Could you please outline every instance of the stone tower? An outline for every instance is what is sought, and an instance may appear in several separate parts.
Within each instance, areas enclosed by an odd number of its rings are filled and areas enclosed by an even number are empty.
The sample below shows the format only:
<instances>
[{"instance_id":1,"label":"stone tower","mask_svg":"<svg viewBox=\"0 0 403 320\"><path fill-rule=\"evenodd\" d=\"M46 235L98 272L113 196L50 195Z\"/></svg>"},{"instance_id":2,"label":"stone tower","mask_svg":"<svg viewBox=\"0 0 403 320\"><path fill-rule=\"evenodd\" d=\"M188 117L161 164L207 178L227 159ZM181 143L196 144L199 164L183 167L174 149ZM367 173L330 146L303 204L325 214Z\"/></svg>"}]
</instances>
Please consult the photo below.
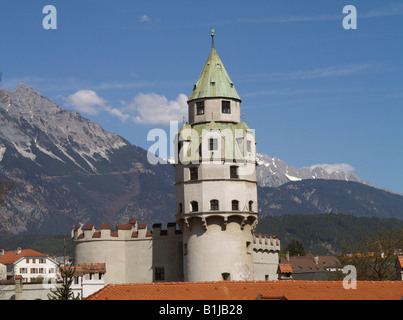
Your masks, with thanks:
<instances>
[{"instance_id":1,"label":"stone tower","mask_svg":"<svg viewBox=\"0 0 403 320\"><path fill-rule=\"evenodd\" d=\"M188 100L188 114L189 124L184 124L175 137L175 152L176 220L183 233L183 263L184 281L254 280L253 250L253 231L258 219L256 169L256 143L253 131L248 128L245 121L241 121L240 98L223 64L214 47L214 33L212 33L212 48L207 60Z\"/></svg>"}]
</instances>

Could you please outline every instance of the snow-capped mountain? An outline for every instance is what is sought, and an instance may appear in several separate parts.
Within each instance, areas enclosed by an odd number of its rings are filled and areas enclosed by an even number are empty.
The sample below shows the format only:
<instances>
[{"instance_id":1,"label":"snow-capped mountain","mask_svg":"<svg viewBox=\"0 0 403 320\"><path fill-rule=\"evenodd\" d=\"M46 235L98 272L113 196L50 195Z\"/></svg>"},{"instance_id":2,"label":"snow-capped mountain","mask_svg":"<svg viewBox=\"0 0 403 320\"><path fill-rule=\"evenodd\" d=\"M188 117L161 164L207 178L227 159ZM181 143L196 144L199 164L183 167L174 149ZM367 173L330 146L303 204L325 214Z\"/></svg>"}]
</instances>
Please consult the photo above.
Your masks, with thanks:
<instances>
[{"instance_id":1,"label":"snow-capped mountain","mask_svg":"<svg viewBox=\"0 0 403 320\"><path fill-rule=\"evenodd\" d=\"M317 166L311 169L306 167L300 168L291 167L281 160L276 157L273 158L266 154L258 153L256 157L257 165L257 179L260 186L278 187L288 182L295 181L299 181L309 179L316 179L339 180L358 182L370 185L372 185L365 181L361 181L356 174L342 171L343 170L338 170L330 172L321 167Z\"/></svg>"},{"instance_id":2,"label":"snow-capped mountain","mask_svg":"<svg viewBox=\"0 0 403 320\"><path fill-rule=\"evenodd\" d=\"M0 161L2 161L7 151L12 152L15 157L20 157L31 160L39 165L43 165L51 159L72 170L95 173L99 171L98 165L101 160L108 161L110 152L130 144L117 135L105 131L98 125L84 118L76 112L66 110L52 102L30 87L24 84L20 84L15 91L0 90L0 121L1 125L0 136Z\"/></svg>"}]
</instances>

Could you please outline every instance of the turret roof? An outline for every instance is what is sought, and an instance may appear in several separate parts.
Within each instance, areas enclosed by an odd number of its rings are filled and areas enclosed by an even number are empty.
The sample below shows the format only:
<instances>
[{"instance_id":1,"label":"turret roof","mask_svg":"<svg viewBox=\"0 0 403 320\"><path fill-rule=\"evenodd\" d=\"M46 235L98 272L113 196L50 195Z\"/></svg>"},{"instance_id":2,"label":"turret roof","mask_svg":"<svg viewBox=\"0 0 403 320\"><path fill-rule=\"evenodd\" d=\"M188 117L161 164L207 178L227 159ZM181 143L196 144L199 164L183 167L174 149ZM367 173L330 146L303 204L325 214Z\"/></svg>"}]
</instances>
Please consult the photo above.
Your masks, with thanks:
<instances>
[{"instance_id":1,"label":"turret roof","mask_svg":"<svg viewBox=\"0 0 403 320\"><path fill-rule=\"evenodd\" d=\"M189 101L197 99L206 98L218 97L231 98L241 100L223 64L214 47L213 47L210 53L199 77L189 98Z\"/></svg>"}]
</instances>

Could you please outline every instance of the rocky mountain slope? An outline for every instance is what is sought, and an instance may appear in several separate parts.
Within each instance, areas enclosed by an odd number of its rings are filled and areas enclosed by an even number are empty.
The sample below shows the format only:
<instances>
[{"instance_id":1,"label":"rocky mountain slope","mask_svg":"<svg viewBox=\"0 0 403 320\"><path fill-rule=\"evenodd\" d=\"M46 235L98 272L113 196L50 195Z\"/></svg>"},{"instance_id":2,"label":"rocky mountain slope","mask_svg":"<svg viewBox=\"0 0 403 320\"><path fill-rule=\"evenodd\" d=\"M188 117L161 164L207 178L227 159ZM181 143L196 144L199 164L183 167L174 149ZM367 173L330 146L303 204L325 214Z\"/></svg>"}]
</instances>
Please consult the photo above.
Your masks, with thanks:
<instances>
[{"instance_id":1,"label":"rocky mountain slope","mask_svg":"<svg viewBox=\"0 0 403 320\"><path fill-rule=\"evenodd\" d=\"M29 231L36 232L56 233L86 221L118 223L134 216L149 221L155 219L168 220L172 221L173 215L167 216L167 208L174 208L173 179L172 171L166 168L150 165L147 160L147 151L132 145L120 136L105 131L98 125L84 118L75 112L66 110L52 102L28 86L21 83L15 91L0 90L0 175L16 182L7 202L0 208L0 229L16 233Z\"/></svg>"}]
</instances>

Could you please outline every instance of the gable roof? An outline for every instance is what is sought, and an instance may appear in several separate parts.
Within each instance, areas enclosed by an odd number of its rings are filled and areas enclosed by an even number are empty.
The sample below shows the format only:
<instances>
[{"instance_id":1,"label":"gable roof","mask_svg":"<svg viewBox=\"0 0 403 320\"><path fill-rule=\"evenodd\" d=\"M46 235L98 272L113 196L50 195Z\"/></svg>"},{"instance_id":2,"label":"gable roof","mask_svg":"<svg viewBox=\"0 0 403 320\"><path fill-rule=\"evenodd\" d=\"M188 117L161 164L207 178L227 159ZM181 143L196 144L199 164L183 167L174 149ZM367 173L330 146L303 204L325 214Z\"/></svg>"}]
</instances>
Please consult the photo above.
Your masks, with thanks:
<instances>
[{"instance_id":1,"label":"gable roof","mask_svg":"<svg viewBox=\"0 0 403 320\"><path fill-rule=\"evenodd\" d=\"M381 281L377 282L369 281L357 281L357 285L356 289L344 289L342 281L314 281L290 280L280 281L248 281L192 282L178 282L131 284L111 284L86 298L88 300L255 300L260 297L267 299L274 299L280 297L290 300L400 300L403 296L403 281Z\"/></svg>"},{"instance_id":2,"label":"gable roof","mask_svg":"<svg viewBox=\"0 0 403 320\"><path fill-rule=\"evenodd\" d=\"M315 256L309 251L307 255L303 256L289 256L289 261L287 258L283 257L280 258L280 263L285 264L292 264L293 273L316 272L325 272L327 267L341 267L341 264L338 258L334 256L316 256L318 263L316 264L315 260Z\"/></svg>"},{"instance_id":3,"label":"gable roof","mask_svg":"<svg viewBox=\"0 0 403 320\"><path fill-rule=\"evenodd\" d=\"M23 249L19 254L18 251L19 250L5 251L3 256L0 256L0 263L6 265L17 262L19 260L26 257L48 257L48 255L46 254L41 253L31 249Z\"/></svg>"},{"instance_id":4,"label":"gable roof","mask_svg":"<svg viewBox=\"0 0 403 320\"><path fill-rule=\"evenodd\" d=\"M223 64L214 47L213 47L210 53L199 77L190 96L188 101L204 98L210 98L219 97L232 98L241 101L241 100Z\"/></svg>"}]
</instances>

